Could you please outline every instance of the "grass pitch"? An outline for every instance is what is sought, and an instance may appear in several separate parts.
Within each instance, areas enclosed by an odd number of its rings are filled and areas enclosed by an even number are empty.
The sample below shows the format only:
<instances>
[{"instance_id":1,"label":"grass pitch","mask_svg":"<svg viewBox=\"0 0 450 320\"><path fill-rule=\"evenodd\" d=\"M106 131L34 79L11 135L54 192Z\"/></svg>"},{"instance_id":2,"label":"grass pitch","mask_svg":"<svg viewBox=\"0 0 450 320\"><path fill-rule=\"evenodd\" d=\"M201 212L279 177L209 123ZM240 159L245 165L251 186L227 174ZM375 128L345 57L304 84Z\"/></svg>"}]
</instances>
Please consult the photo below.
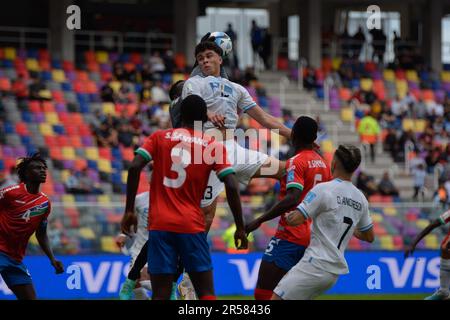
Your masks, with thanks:
<instances>
[{"instance_id":1,"label":"grass pitch","mask_svg":"<svg viewBox=\"0 0 450 320\"><path fill-rule=\"evenodd\" d=\"M432 291L428 294L383 294L361 295L324 295L320 296L317 300L422 300L426 297L432 294ZM217 300L254 300L252 296L219 296Z\"/></svg>"}]
</instances>

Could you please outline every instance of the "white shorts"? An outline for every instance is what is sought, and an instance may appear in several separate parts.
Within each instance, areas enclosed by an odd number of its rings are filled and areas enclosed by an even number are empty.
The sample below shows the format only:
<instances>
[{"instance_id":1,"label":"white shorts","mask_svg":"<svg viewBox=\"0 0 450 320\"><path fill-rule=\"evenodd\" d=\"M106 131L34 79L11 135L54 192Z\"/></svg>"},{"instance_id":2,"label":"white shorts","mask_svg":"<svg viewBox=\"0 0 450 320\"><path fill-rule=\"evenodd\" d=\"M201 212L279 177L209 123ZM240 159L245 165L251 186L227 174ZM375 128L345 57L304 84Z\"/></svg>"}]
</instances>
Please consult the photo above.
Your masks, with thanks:
<instances>
[{"instance_id":1,"label":"white shorts","mask_svg":"<svg viewBox=\"0 0 450 320\"><path fill-rule=\"evenodd\" d=\"M236 173L236 177L240 183L247 185L252 177L267 160L269 156L268 155L255 150L245 148L241 146L233 139L230 139L222 142L227 150L228 159L233 166ZM204 196L201 202L201 207L206 207L210 205L224 189L224 185L218 178L214 170L210 175L207 187L205 191Z\"/></svg>"},{"instance_id":2,"label":"white shorts","mask_svg":"<svg viewBox=\"0 0 450 320\"><path fill-rule=\"evenodd\" d=\"M338 278L338 274L333 274L313 266L310 262L302 260L293 267L281 280L274 290L274 293L284 300L312 300L328 290L335 284Z\"/></svg>"}]
</instances>

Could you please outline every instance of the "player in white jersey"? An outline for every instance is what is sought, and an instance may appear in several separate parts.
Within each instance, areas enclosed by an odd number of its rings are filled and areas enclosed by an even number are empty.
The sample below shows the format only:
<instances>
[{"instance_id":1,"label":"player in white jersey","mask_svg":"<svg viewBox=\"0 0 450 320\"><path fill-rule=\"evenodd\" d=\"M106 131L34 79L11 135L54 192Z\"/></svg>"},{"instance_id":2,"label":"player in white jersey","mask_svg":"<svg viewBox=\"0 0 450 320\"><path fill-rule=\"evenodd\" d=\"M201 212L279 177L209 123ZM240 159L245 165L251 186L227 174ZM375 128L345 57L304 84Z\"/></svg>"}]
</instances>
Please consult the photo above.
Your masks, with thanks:
<instances>
[{"instance_id":1,"label":"player in white jersey","mask_svg":"<svg viewBox=\"0 0 450 320\"><path fill-rule=\"evenodd\" d=\"M338 276L349 272L348 266L344 256L345 250L351 237L354 236L363 241L374 242L373 226L369 211L368 203L364 195L352 184L351 180L353 173L358 167L361 161L361 154L359 149L353 146L346 146L340 145L336 151L331 165L331 169L334 180L316 185L306 196L302 203L295 210L290 212L286 215L288 224L294 226L299 225L312 218L311 241L303 257L282 279L274 290L272 300L307 300L315 298L329 289L336 283Z\"/></svg>"},{"instance_id":2,"label":"player in white jersey","mask_svg":"<svg viewBox=\"0 0 450 320\"><path fill-rule=\"evenodd\" d=\"M234 135L228 136L224 133L228 128L234 134L239 118L238 111L245 112L265 128L270 129L277 129L282 136L290 138L291 130L286 127L275 118L264 111L252 98L246 89L240 85L220 76L220 72L222 61L222 49L212 41L203 41L196 46L195 57L202 73L187 80L184 84L182 94L182 99L192 94L200 95L207 104L209 121L205 123L204 128L208 134L212 134L217 139L221 139L227 150L228 157L234 168L239 181L244 184L248 184L249 180L254 177L268 177L280 179L284 176L285 163L258 151L244 148L234 140ZM223 191L224 186L212 171L201 205L205 214L208 231L214 216L217 196ZM267 167L277 168L269 173L263 171ZM220 133L212 132L219 127Z\"/></svg>"},{"instance_id":3,"label":"player in white jersey","mask_svg":"<svg viewBox=\"0 0 450 320\"><path fill-rule=\"evenodd\" d=\"M450 231L449 229L447 236L443 240L441 244L440 276L440 286L438 290L432 295L425 298L425 300L450 300ZM450 222L450 210L449 210L441 214L439 218L433 221L416 237L411 245L406 248L405 253L405 258L413 253L418 243L427 235L435 229Z\"/></svg>"},{"instance_id":4,"label":"player in white jersey","mask_svg":"<svg viewBox=\"0 0 450 320\"><path fill-rule=\"evenodd\" d=\"M133 267L137 261L140 254L148 239L148 233L147 229L148 219L149 199L150 195L148 191L139 194L136 196L135 205L135 209L138 220L138 225L136 234L130 239L127 235L121 234L116 238L116 243L122 250L126 254L131 256L130 267L130 272L125 282L122 286L119 295L121 300L130 300L133 294L137 300L147 300L148 298L146 290L151 290L151 284L146 265L142 268L140 267L134 272ZM146 261L145 248L143 254L145 254L143 261ZM142 265L139 261L137 264Z\"/></svg>"}]
</instances>

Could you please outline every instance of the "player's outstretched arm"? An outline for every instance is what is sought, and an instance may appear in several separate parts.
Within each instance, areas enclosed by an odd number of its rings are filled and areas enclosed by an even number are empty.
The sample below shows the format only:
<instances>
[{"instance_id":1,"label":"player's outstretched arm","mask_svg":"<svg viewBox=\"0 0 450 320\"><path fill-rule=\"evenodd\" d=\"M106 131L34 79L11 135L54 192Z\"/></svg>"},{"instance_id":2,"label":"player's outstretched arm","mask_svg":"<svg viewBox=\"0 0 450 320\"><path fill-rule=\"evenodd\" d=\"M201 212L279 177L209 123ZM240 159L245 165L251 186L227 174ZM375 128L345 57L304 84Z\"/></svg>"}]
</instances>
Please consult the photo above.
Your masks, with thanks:
<instances>
[{"instance_id":1,"label":"player's outstretched arm","mask_svg":"<svg viewBox=\"0 0 450 320\"><path fill-rule=\"evenodd\" d=\"M137 217L134 210L135 204L135 200L139 184L141 171L146 166L149 161L140 155L138 153L134 158L128 171L127 186L127 191L125 211L124 215L121 222L121 232L129 236L132 229L136 234L137 230Z\"/></svg>"},{"instance_id":2,"label":"player's outstretched arm","mask_svg":"<svg viewBox=\"0 0 450 320\"><path fill-rule=\"evenodd\" d=\"M264 111L260 106L257 105L246 111L249 116L256 120L259 124L268 129L274 130L278 128L280 135L290 139L291 134L291 130L285 126L276 118Z\"/></svg>"},{"instance_id":3,"label":"player's outstretched arm","mask_svg":"<svg viewBox=\"0 0 450 320\"><path fill-rule=\"evenodd\" d=\"M407 247L404 254L405 258L409 256L410 255L412 255L418 243L426 236L436 228L440 226L442 224L441 220L437 219L431 223L423 230L421 232L415 239L412 244Z\"/></svg>"},{"instance_id":4,"label":"player's outstretched arm","mask_svg":"<svg viewBox=\"0 0 450 320\"><path fill-rule=\"evenodd\" d=\"M224 177L223 180L225 187L227 200L233 215L236 226L236 231L234 236L235 240L235 244L237 249L248 249L248 242L244 226L241 203L239 195L239 184L233 172L233 174L229 174Z\"/></svg>"},{"instance_id":5,"label":"player's outstretched arm","mask_svg":"<svg viewBox=\"0 0 450 320\"><path fill-rule=\"evenodd\" d=\"M245 228L247 234L257 229L263 223L271 220L281 215L298 204L302 191L296 188L288 188L286 196L282 200L278 202L268 211L256 219L247 224Z\"/></svg>"},{"instance_id":6,"label":"player's outstretched arm","mask_svg":"<svg viewBox=\"0 0 450 320\"><path fill-rule=\"evenodd\" d=\"M49 241L47 233L47 222L46 220L41 222L35 234L37 240L40 246L44 252L48 257L50 260L52 265L55 269L56 274L60 274L64 272L64 267L61 261L56 260L53 253L49 243Z\"/></svg>"},{"instance_id":7,"label":"player's outstretched arm","mask_svg":"<svg viewBox=\"0 0 450 320\"><path fill-rule=\"evenodd\" d=\"M308 220L298 208L288 213L286 213L286 221L288 225L293 226L297 226L302 224L306 222Z\"/></svg>"}]
</instances>

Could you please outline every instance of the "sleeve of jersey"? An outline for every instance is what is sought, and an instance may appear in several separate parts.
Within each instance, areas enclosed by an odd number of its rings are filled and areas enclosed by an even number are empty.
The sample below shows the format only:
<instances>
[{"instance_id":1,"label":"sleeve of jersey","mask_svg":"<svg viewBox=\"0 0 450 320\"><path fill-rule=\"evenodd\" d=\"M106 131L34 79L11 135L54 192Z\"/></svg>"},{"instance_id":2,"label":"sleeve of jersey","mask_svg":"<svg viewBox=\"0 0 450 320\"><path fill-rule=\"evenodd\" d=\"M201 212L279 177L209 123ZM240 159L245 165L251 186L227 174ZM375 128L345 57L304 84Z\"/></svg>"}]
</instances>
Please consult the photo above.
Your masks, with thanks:
<instances>
[{"instance_id":1,"label":"sleeve of jersey","mask_svg":"<svg viewBox=\"0 0 450 320\"><path fill-rule=\"evenodd\" d=\"M450 210L447 211L440 215L439 219L442 224L445 224L450 223Z\"/></svg>"},{"instance_id":2,"label":"sleeve of jersey","mask_svg":"<svg viewBox=\"0 0 450 320\"><path fill-rule=\"evenodd\" d=\"M241 97L238 102L238 108L239 108L244 112L246 112L257 105L253 98L251 97L249 93L244 87L240 86L237 88L239 88L241 95Z\"/></svg>"},{"instance_id":3,"label":"sleeve of jersey","mask_svg":"<svg viewBox=\"0 0 450 320\"><path fill-rule=\"evenodd\" d=\"M226 176L235 172L233 168L228 160L226 149L224 145L220 143L218 143L217 145L216 143L214 150L219 151L214 153L215 160L214 163L214 171L215 171L218 178L222 181Z\"/></svg>"},{"instance_id":4,"label":"sleeve of jersey","mask_svg":"<svg viewBox=\"0 0 450 320\"><path fill-rule=\"evenodd\" d=\"M294 164L293 159L289 159L287 167L286 184L286 189L295 188L299 189L301 192L304 188L304 169L301 163Z\"/></svg>"},{"instance_id":5,"label":"sleeve of jersey","mask_svg":"<svg viewBox=\"0 0 450 320\"><path fill-rule=\"evenodd\" d=\"M320 188L314 187L305 197L302 202L297 208L303 215L307 219L311 218L313 219L319 215L321 211L323 211L326 206L325 201L326 203L326 196L325 191Z\"/></svg>"},{"instance_id":6,"label":"sleeve of jersey","mask_svg":"<svg viewBox=\"0 0 450 320\"><path fill-rule=\"evenodd\" d=\"M183 99L190 95L194 94L202 96L201 91L200 82L193 78L189 78L185 83L183 87L182 94L182 99Z\"/></svg>"},{"instance_id":7,"label":"sleeve of jersey","mask_svg":"<svg viewBox=\"0 0 450 320\"><path fill-rule=\"evenodd\" d=\"M373 226L372 218L371 218L367 203L365 203L364 206L364 211L360 220L357 225L357 230L361 232L364 232L370 230Z\"/></svg>"},{"instance_id":8,"label":"sleeve of jersey","mask_svg":"<svg viewBox=\"0 0 450 320\"><path fill-rule=\"evenodd\" d=\"M142 146L138 148L135 152L136 155L139 155L149 162L151 161L153 156L156 156L155 143L155 141L157 137L157 133L156 132L151 135L151 136L147 138Z\"/></svg>"}]
</instances>

